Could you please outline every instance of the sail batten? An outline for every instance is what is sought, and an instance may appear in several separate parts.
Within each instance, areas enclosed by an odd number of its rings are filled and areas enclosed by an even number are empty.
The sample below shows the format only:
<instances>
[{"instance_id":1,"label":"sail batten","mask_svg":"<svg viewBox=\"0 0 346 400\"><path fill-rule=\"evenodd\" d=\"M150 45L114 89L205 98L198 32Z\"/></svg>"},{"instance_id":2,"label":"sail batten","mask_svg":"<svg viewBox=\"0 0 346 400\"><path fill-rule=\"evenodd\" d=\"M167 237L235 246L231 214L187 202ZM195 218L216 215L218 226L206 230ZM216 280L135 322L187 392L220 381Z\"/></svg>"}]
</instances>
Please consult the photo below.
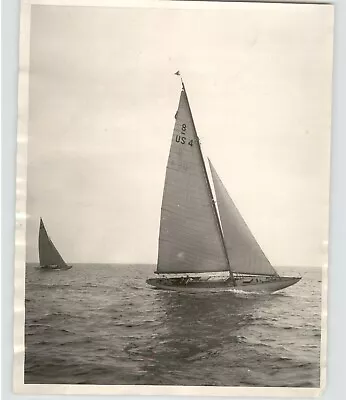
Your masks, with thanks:
<instances>
[{"instance_id":1,"label":"sail batten","mask_svg":"<svg viewBox=\"0 0 346 400\"><path fill-rule=\"evenodd\" d=\"M197 134L184 85L180 97L178 109L175 118L175 122L166 172L161 212L157 273L196 273L229 271L229 263L221 232L218 225L219 221L215 213L212 195Z\"/></svg>"},{"instance_id":2,"label":"sail batten","mask_svg":"<svg viewBox=\"0 0 346 400\"><path fill-rule=\"evenodd\" d=\"M209 161L210 167L216 195L218 209L222 226L224 240L229 257L231 269L233 273L266 275L278 275L250 230L227 191L210 160Z\"/></svg>"},{"instance_id":3,"label":"sail batten","mask_svg":"<svg viewBox=\"0 0 346 400\"><path fill-rule=\"evenodd\" d=\"M67 266L65 262L56 248L52 241L49 237L42 219L40 220L39 237L39 258L41 266L46 266L55 265L59 267L65 267Z\"/></svg>"}]
</instances>

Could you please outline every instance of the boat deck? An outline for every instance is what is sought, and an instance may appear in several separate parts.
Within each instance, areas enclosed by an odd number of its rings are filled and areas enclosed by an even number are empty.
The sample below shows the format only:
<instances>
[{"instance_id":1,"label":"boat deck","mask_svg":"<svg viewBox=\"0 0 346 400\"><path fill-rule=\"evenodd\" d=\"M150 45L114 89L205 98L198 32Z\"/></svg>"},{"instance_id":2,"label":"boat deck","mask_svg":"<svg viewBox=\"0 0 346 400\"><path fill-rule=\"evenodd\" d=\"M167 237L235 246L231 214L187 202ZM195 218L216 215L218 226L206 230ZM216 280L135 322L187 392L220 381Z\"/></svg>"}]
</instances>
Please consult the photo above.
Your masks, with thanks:
<instances>
[{"instance_id":1,"label":"boat deck","mask_svg":"<svg viewBox=\"0 0 346 400\"><path fill-rule=\"evenodd\" d=\"M298 282L302 278L298 277L263 276L235 276L235 286L232 278L220 279L218 280L199 277L161 278L152 278L147 280L148 284L158 289L181 291L186 291L190 292L207 290L212 291L227 291L236 290L258 292L273 292L290 286Z\"/></svg>"}]
</instances>

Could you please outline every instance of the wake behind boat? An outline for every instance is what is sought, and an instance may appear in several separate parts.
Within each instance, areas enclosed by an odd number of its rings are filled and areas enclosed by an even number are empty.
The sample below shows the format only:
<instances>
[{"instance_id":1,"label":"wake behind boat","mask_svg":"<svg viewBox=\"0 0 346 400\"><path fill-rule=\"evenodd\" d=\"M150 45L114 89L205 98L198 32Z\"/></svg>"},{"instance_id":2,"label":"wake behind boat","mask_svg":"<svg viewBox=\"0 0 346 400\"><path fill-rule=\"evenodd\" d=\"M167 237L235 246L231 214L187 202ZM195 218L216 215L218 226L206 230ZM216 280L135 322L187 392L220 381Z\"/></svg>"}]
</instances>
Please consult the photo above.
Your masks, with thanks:
<instances>
[{"instance_id":1,"label":"wake behind boat","mask_svg":"<svg viewBox=\"0 0 346 400\"><path fill-rule=\"evenodd\" d=\"M236 290L256 292L273 292L291 286L299 281L301 277L281 277L270 263L245 222L228 193L215 169L209 160L210 168L216 196L216 200L214 199L207 171L193 119L184 83L182 82L182 87L167 166L161 211L158 260L156 273L161 277L147 279L147 283L159 289L193 292L206 291L225 291ZM226 276L214 275L227 272Z\"/></svg>"},{"instance_id":2,"label":"wake behind boat","mask_svg":"<svg viewBox=\"0 0 346 400\"><path fill-rule=\"evenodd\" d=\"M66 264L50 238L48 234L44 224L42 218L40 218L39 239L39 250L40 270L66 270L72 268L72 266Z\"/></svg>"}]
</instances>

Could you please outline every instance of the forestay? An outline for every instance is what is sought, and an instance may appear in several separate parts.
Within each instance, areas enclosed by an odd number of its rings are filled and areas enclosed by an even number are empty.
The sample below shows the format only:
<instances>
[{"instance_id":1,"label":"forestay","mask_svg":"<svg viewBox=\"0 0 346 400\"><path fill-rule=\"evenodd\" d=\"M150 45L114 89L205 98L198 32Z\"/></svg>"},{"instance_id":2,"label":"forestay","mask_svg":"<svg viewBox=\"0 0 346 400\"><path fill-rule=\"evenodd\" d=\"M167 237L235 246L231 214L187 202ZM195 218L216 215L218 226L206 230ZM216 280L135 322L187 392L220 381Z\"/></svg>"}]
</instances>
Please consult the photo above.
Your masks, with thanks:
<instances>
[{"instance_id":1,"label":"forestay","mask_svg":"<svg viewBox=\"0 0 346 400\"><path fill-rule=\"evenodd\" d=\"M192 273L229 271L229 265L226 250L223 243L221 229L212 196L199 143L184 86L180 98L167 166L161 213L158 260L157 273Z\"/></svg>"},{"instance_id":2,"label":"forestay","mask_svg":"<svg viewBox=\"0 0 346 400\"><path fill-rule=\"evenodd\" d=\"M39 251L40 265L43 266L56 265L60 267L65 267L66 264L55 247L48 235L42 219L40 220L39 239Z\"/></svg>"},{"instance_id":3,"label":"forestay","mask_svg":"<svg viewBox=\"0 0 346 400\"><path fill-rule=\"evenodd\" d=\"M278 275L263 252L228 193L211 162L209 161L210 167L214 184L217 202L225 243L232 272L240 273Z\"/></svg>"}]
</instances>

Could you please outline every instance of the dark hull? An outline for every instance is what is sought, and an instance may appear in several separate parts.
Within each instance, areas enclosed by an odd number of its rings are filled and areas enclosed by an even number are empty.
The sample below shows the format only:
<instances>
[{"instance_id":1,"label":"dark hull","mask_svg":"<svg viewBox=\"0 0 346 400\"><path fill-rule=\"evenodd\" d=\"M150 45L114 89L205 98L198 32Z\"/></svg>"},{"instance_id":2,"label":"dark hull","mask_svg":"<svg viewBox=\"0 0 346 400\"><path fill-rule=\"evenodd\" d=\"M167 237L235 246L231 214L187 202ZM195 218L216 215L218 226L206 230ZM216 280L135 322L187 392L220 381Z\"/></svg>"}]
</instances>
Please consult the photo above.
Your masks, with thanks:
<instances>
[{"instance_id":1,"label":"dark hull","mask_svg":"<svg viewBox=\"0 0 346 400\"><path fill-rule=\"evenodd\" d=\"M186 292L194 293L204 291L214 292L227 291L242 291L258 293L271 293L288 287L298 282L302 278L298 277L265 277L255 276L257 277L236 278L236 286L231 279L221 280L204 280L191 278L191 280L178 278L152 278L147 280L147 283L157 289Z\"/></svg>"},{"instance_id":2,"label":"dark hull","mask_svg":"<svg viewBox=\"0 0 346 400\"><path fill-rule=\"evenodd\" d=\"M45 265L43 266L39 266L38 268L43 271L55 271L68 270L72 268L72 266L70 265L66 265L65 267L61 267L56 265Z\"/></svg>"}]
</instances>

